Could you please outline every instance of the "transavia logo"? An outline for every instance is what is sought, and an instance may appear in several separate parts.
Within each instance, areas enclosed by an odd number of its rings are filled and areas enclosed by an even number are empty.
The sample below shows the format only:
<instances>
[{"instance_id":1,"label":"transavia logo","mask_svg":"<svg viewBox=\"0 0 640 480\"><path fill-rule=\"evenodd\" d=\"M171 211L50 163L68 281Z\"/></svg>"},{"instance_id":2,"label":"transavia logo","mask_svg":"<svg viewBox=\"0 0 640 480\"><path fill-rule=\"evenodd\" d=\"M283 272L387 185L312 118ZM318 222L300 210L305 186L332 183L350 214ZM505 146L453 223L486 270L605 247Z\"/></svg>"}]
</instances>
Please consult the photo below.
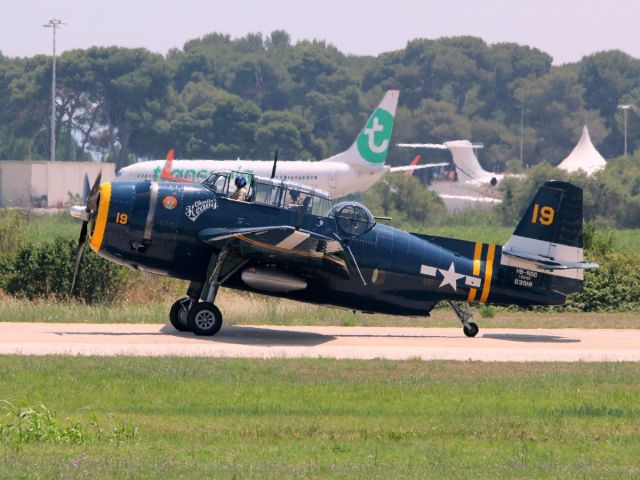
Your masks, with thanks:
<instances>
[{"instance_id":1,"label":"transavia logo","mask_svg":"<svg viewBox=\"0 0 640 480\"><path fill-rule=\"evenodd\" d=\"M195 201L193 204L187 206L185 210L185 214L190 220L195 221L201 214L207 210L217 208L217 203L215 198L211 198L211 199Z\"/></svg>"},{"instance_id":2,"label":"transavia logo","mask_svg":"<svg viewBox=\"0 0 640 480\"><path fill-rule=\"evenodd\" d=\"M378 108L369 119L357 142L357 147L360 154L367 162L374 163L383 163L385 162L393 127L393 116L385 110Z\"/></svg>"}]
</instances>

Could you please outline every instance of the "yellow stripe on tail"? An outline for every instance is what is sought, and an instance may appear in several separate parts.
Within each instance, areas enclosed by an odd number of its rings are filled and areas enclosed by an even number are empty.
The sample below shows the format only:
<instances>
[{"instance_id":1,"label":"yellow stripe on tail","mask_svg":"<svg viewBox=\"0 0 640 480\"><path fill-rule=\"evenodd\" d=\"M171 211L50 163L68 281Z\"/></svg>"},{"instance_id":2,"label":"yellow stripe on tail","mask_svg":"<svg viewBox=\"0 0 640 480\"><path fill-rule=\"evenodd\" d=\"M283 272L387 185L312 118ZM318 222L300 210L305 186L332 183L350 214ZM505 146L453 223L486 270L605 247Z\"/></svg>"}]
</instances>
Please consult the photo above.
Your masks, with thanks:
<instances>
[{"instance_id":1,"label":"yellow stripe on tail","mask_svg":"<svg viewBox=\"0 0 640 480\"><path fill-rule=\"evenodd\" d=\"M485 275L482 293L479 303L485 303L487 300L490 292L492 279L495 250L496 249L495 244L489 244L488 249L487 257L485 267Z\"/></svg>"},{"instance_id":2,"label":"yellow stripe on tail","mask_svg":"<svg viewBox=\"0 0 640 480\"><path fill-rule=\"evenodd\" d=\"M472 270L473 275L477 277L480 275L481 265L481 256L483 244L480 242L476 242L474 250L473 267L473 272ZM474 302L477 294L477 288L470 288L468 297L467 302Z\"/></svg>"}]
</instances>

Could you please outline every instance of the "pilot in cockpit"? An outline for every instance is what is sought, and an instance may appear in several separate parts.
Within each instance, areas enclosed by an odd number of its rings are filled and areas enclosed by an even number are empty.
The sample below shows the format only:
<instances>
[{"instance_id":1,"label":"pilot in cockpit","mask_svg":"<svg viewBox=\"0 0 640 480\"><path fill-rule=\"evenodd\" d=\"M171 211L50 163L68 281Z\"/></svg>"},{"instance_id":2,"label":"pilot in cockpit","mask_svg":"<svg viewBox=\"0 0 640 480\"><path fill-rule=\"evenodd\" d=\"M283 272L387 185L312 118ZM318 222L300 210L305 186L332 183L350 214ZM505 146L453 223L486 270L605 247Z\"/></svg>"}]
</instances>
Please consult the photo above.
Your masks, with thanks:
<instances>
[{"instance_id":1,"label":"pilot in cockpit","mask_svg":"<svg viewBox=\"0 0 640 480\"><path fill-rule=\"evenodd\" d=\"M249 192L249 188L247 186L247 179L243 176L236 177L234 182L236 187L236 189L230 197L230 199L242 201L248 201Z\"/></svg>"},{"instance_id":2,"label":"pilot in cockpit","mask_svg":"<svg viewBox=\"0 0 640 480\"><path fill-rule=\"evenodd\" d=\"M289 193L290 198L288 203L287 208L292 209L298 209L303 206L303 201L302 196L301 196L299 191L295 190L290 190Z\"/></svg>"}]
</instances>

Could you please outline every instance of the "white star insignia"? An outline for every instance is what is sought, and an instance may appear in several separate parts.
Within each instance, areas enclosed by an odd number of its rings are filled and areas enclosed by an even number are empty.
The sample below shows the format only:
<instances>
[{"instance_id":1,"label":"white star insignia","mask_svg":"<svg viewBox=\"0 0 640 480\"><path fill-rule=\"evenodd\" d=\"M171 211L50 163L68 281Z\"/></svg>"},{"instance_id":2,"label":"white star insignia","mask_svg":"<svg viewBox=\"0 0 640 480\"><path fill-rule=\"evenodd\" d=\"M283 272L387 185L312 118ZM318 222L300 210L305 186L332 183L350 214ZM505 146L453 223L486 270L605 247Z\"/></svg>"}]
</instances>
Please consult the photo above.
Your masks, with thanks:
<instances>
[{"instance_id":1,"label":"white star insignia","mask_svg":"<svg viewBox=\"0 0 640 480\"><path fill-rule=\"evenodd\" d=\"M438 269L438 271L442 274L443 278L442 282L439 287L441 288L447 285L450 285L454 291L457 291L457 280L465 276L465 275L457 273L455 270L454 263L452 262L448 270Z\"/></svg>"}]
</instances>

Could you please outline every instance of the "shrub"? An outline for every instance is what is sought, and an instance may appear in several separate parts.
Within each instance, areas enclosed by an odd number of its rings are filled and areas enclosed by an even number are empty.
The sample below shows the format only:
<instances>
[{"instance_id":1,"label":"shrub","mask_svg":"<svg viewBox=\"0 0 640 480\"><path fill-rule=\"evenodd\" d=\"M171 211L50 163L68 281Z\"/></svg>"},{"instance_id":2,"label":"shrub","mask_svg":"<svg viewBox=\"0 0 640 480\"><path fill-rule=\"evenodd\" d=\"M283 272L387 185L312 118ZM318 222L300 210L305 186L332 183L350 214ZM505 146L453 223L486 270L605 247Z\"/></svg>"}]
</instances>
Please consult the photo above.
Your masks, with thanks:
<instances>
[{"instance_id":1,"label":"shrub","mask_svg":"<svg viewBox=\"0 0 640 480\"><path fill-rule=\"evenodd\" d=\"M640 298L638 294L640 290L640 255L627 255L611 252L593 259L601 268L586 272L583 290L569 297L566 308L587 311L628 311L640 309Z\"/></svg>"},{"instance_id":2,"label":"shrub","mask_svg":"<svg viewBox=\"0 0 640 480\"><path fill-rule=\"evenodd\" d=\"M22 245L13 257L5 263L5 272L2 285L8 293L28 298L51 297L62 299L72 297L90 303L112 301L127 287L128 271L124 268L102 259L87 248L80 265L76 287L72 295L69 294L72 280L77 246L73 241L58 238L52 242Z\"/></svg>"},{"instance_id":3,"label":"shrub","mask_svg":"<svg viewBox=\"0 0 640 480\"><path fill-rule=\"evenodd\" d=\"M24 238L24 233L27 222L25 215L16 210L0 209L0 259L5 258L15 252L23 242Z\"/></svg>"}]
</instances>

